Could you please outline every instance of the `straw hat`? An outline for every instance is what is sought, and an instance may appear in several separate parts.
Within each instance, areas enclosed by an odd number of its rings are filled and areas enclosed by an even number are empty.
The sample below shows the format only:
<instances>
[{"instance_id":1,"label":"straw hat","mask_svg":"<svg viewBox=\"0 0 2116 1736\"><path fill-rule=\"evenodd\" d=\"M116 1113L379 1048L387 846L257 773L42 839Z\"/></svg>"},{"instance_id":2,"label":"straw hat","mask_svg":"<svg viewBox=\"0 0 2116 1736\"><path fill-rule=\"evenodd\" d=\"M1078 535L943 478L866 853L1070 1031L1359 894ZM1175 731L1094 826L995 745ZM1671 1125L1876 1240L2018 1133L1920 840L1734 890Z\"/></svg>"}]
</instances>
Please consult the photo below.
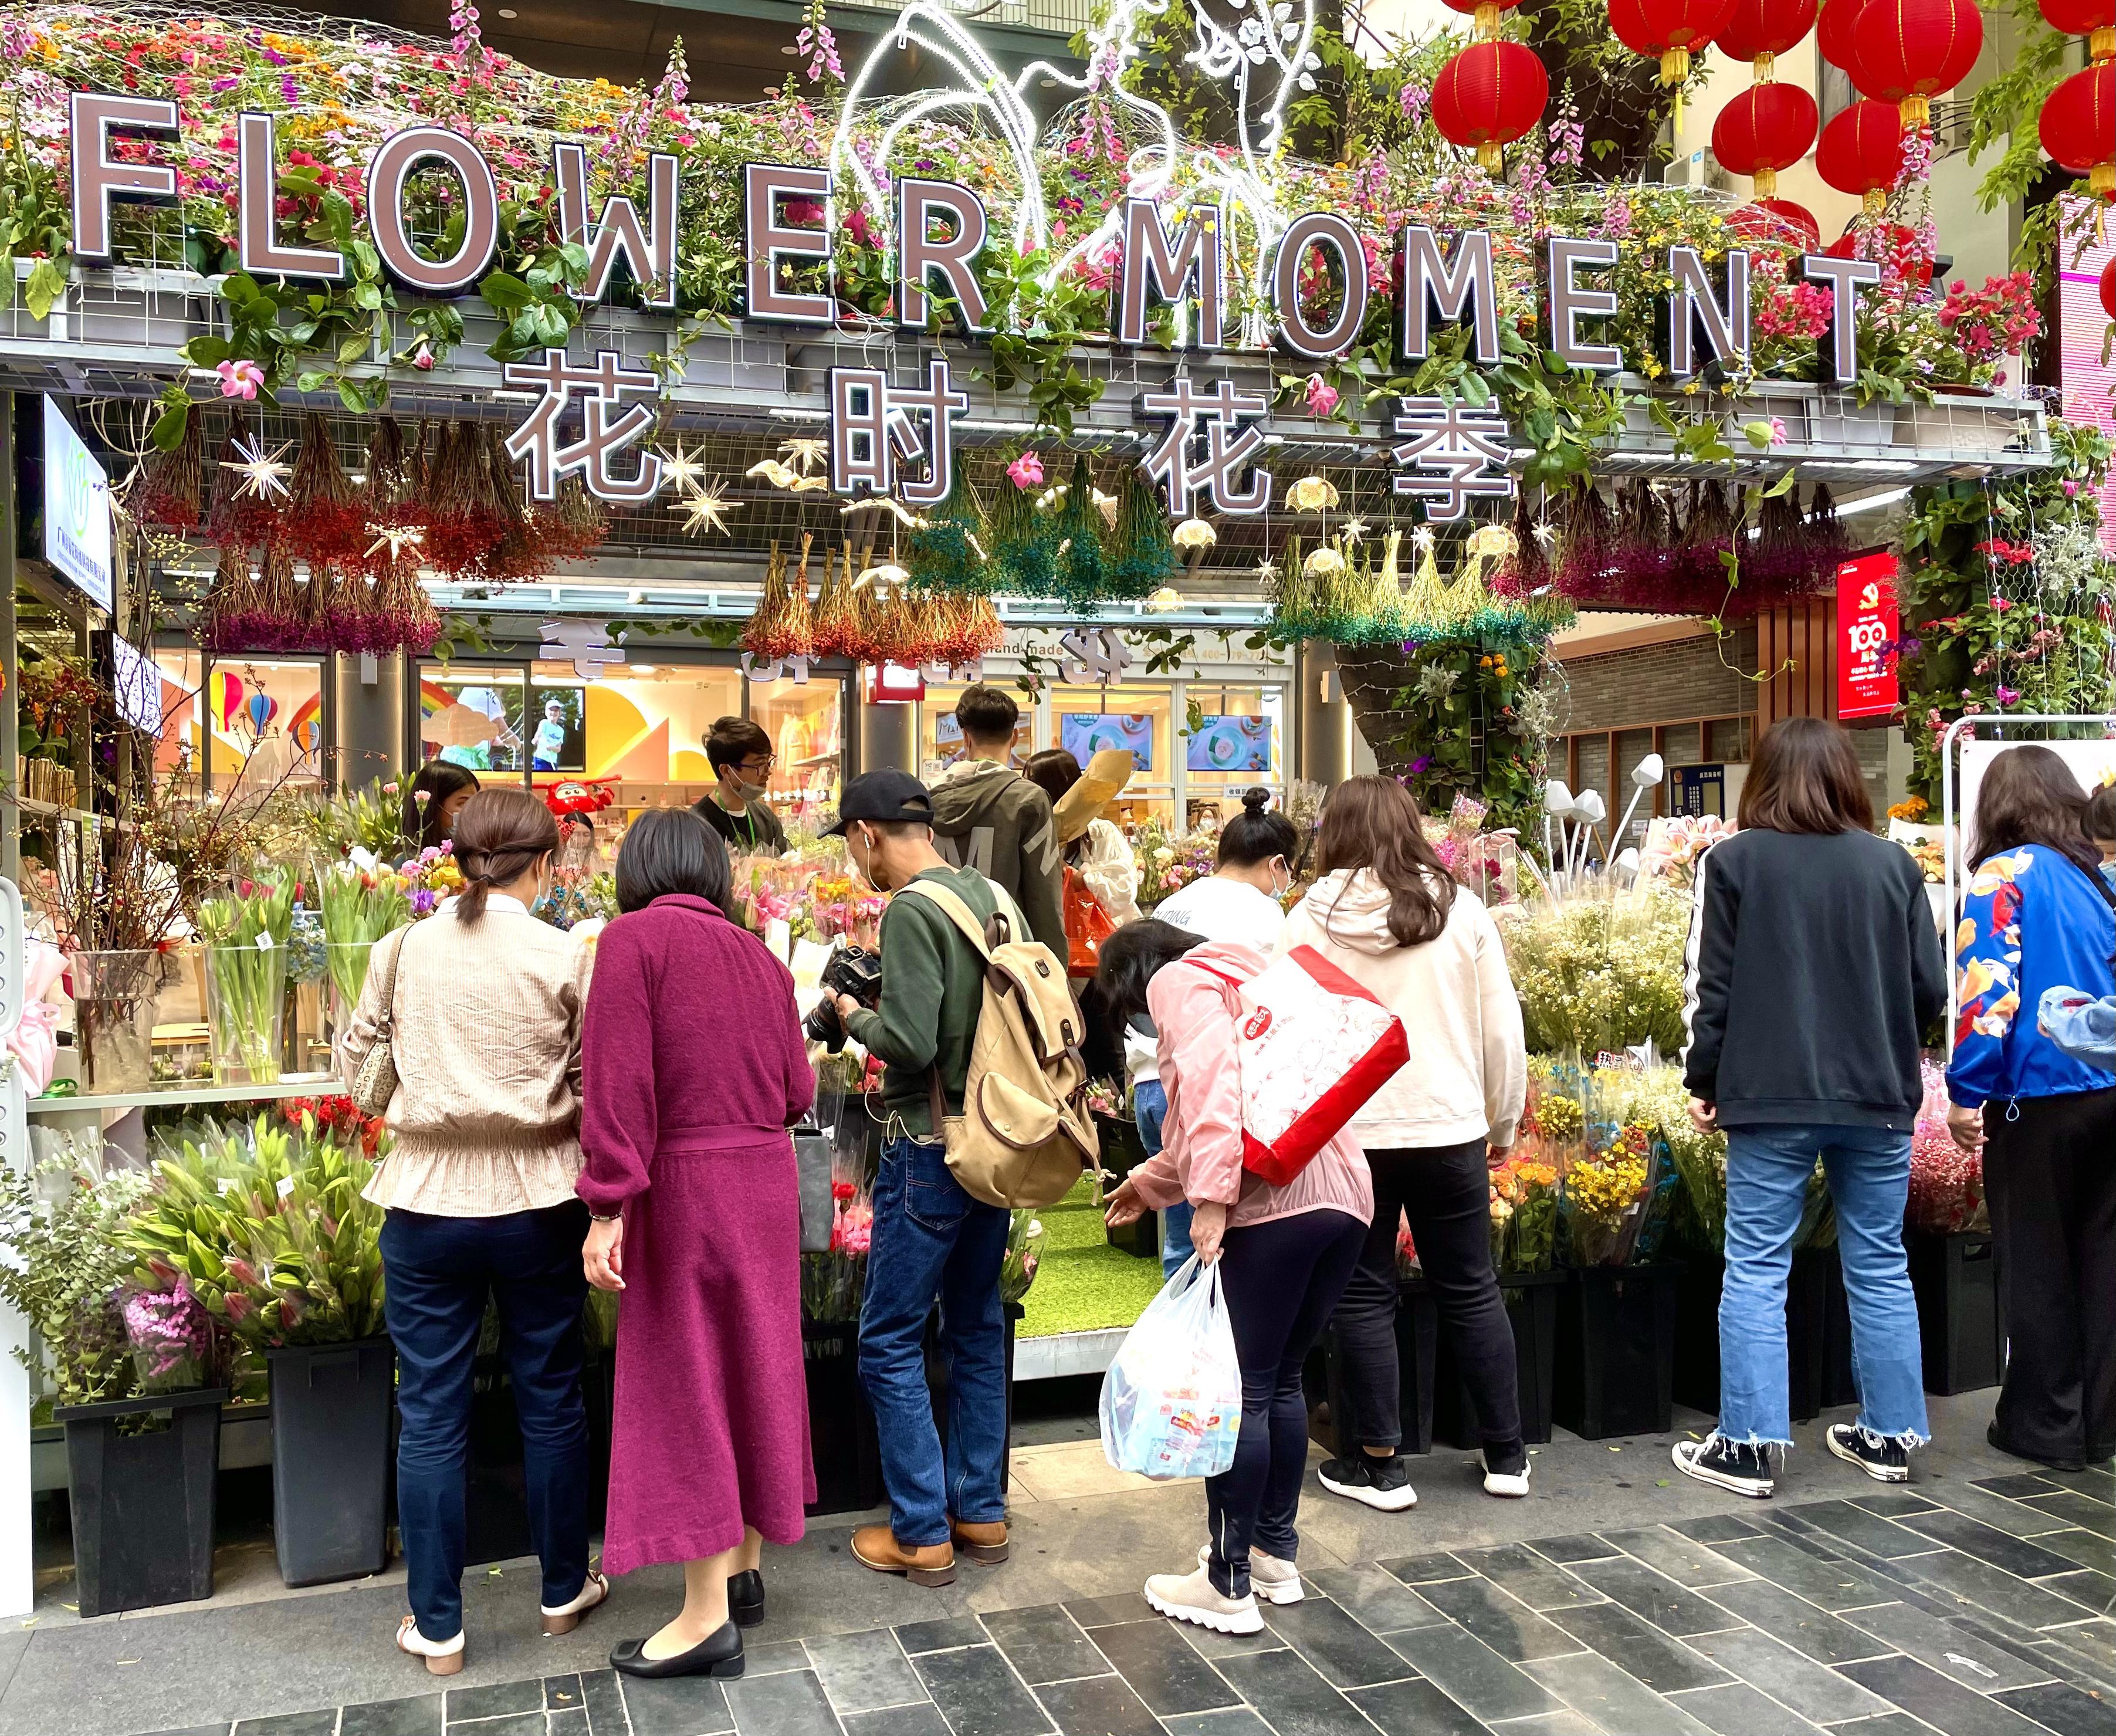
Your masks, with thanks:
<instances>
[{"instance_id":1,"label":"straw hat","mask_svg":"<svg viewBox=\"0 0 2116 1736\"><path fill-rule=\"evenodd\" d=\"M1125 788L1133 773L1133 755L1128 749L1102 749L1093 754L1081 778L1053 808L1058 842L1062 847L1085 833L1091 821Z\"/></svg>"}]
</instances>

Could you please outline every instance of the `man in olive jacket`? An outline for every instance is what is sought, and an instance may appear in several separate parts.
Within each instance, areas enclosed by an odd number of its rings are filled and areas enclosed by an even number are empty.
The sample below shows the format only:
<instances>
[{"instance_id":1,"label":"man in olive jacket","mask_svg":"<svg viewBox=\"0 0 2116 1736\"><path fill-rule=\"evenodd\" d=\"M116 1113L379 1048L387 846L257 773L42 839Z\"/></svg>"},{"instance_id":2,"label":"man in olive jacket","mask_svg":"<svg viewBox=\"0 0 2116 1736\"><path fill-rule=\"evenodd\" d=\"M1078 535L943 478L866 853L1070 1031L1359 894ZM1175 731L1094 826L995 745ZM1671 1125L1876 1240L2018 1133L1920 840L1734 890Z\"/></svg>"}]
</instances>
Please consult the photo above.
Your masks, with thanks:
<instances>
[{"instance_id":1,"label":"man in olive jacket","mask_svg":"<svg viewBox=\"0 0 2116 1736\"><path fill-rule=\"evenodd\" d=\"M979 683L965 690L955 709L966 753L932 792L936 848L950 863L975 869L1001 886L1016 902L1035 939L1047 946L1060 961L1068 956L1062 905L1063 858L1047 794L1010 767L1019 711L1012 698L999 688Z\"/></svg>"}]
</instances>

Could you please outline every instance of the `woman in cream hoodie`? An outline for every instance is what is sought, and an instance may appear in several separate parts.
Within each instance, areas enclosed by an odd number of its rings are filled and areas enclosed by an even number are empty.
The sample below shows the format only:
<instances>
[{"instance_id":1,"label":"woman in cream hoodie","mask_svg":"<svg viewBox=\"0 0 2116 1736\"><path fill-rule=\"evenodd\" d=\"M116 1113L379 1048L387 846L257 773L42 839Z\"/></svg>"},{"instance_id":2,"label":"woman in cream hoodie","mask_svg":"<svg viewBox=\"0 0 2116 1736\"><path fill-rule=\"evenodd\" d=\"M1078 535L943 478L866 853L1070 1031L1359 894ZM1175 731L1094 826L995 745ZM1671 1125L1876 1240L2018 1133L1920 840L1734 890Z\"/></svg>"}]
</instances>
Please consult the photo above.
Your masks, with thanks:
<instances>
[{"instance_id":1,"label":"woman in cream hoodie","mask_svg":"<svg viewBox=\"0 0 2116 1736\"><path fill-rule=\"evenodd\" d=\"M1416 1501L1402 1457L1396 1330L1398 1219L1405 1215L1480 1422L1488 1493L1510 1498L1527 1494L1528 1467L1519 1416L1515 1346L1489 1256L1489 1158L1512 1144L1526 1089L1522 1018L1496 924L1479 899L1456 886L1425 840L1414 800L1395 780L1369 775L1337 785L1323 808L1318 843L1320 877L1289 918L1276 951L1309 946L1366 987L1401 1017L1410 1043L1410 1060L1362 1109L1350 1125L1372 1168L1376 1207L1359 1262L1333 1317L1346 1365L1340 1457L1321 1467L1320 1479L1331 1491L1383 1511L1403 1511Z\"/></svg>"}]
</instances>

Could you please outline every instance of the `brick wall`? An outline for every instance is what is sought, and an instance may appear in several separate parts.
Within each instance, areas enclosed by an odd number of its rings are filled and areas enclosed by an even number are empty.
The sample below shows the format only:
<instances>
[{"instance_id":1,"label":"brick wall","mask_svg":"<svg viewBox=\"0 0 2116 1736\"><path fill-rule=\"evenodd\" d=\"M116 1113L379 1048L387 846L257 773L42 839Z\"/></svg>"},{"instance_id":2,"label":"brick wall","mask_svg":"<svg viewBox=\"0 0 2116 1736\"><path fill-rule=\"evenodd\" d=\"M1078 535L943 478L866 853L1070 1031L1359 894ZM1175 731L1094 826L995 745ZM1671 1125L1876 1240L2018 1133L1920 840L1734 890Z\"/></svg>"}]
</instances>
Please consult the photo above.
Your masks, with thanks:
<instances>
[{"instance_id":1,"label":"brick wall","mask_svg":"<svg viewBox=\"0 0 2116 1736\"><path fill-rule=\"evenodd\" d=\"M1567 658L1563 665L1571 688L1570 714L1564 729L1571 733L1649 725L1672 720L1741 715L1756 709L1755 686L1739 672L1755 666L1757 642L1753 624L1737 628L1734 642L1724 647L1708 636Z\"/></svg>"}]
</instances>

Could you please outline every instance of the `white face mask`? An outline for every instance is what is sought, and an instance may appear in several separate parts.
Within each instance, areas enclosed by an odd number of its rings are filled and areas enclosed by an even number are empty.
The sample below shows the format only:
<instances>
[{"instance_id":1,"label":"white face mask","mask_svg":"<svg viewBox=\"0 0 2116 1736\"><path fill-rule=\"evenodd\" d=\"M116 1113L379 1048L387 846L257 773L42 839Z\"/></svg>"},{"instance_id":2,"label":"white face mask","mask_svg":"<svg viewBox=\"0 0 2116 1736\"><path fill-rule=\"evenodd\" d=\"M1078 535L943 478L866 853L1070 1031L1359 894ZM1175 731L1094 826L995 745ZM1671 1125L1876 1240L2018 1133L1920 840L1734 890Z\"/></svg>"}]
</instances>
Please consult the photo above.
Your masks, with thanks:
<instances>
[{"instance_id":1,"label":"white face mask","mask_svg":"<svg viewBox=\"0 0 2116 1736\"><path fill-rule=\"evenodd\" d=\"M1294 880L1290 869L1283 858L1273 858L1271 865L1271 896L1276 898L1283 898L1290 889ZM1279 878L1281 870L1284 874L1283 882Z\"/></svg>"}]
</instances>

